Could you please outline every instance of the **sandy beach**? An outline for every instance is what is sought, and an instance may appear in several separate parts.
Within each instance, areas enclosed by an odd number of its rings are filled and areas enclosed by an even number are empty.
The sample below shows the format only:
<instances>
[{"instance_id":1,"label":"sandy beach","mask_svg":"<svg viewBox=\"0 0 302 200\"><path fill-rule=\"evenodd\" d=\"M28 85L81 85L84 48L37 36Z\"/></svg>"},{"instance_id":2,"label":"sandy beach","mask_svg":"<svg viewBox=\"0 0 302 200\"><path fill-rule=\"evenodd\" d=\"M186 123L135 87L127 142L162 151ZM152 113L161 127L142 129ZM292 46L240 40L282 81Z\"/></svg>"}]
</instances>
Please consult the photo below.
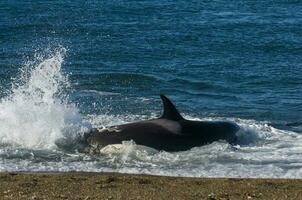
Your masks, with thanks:
<instances>
[{"instance_id":1,"label":"sandy beach","mask_svg":"<svg viewBox=\"0 0 302 200\"><path fill-rule=\"evenodd\" d=\"M81 199L85 200L92 199L209 199L213 200L218 199L292 199L302 199L302 180L294 179L249 179L227 178L193 178L171 177L140 175L134 175L111 173L72 173L0 173L0 199L62 199Z\"/></svg>"}]
</instances>

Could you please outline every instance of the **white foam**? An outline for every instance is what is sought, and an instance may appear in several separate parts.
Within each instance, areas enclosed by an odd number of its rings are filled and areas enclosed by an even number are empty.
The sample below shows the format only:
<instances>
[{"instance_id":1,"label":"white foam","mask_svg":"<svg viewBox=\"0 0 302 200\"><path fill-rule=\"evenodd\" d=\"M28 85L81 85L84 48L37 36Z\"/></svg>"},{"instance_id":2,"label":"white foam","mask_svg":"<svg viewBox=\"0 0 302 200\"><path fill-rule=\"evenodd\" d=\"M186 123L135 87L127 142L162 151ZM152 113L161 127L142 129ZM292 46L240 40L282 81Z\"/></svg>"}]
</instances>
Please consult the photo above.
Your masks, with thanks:
<instances>
[{"instance_id":1,"label":"white foam","mask_svg":"<svg viewBox=\"0 0 302 200\"><path fill-rule=\"evenodd\" d=\"M67 77L62 73L61 68L66 49L62 48L54 53L50 58L46 59L39 63L32 62L21 68L21 75L19 79L14 81L10 95L0 100L0 144L8 144L15 145L27 148L54 148L56 139L63 137L67 130L71 132L77 132L81 125L81 118L75 106L67 103L63 92L68 84Z\"/></svg>"},{"instance_id":2,"label":"white foam","mask_svg":"<svg viewBox=\"0 0 302 200\"><path fill-rule=\"evenodd\" d=\"M113 96L120 95L120 93L109 92L105 91L91 90L82 90L82 92L87 93L91 93L96 94L102 96Z\"/></svg>"},{"instance_id":3,"label":"white foam","mask_svg":"<svg viewBox=\"0 0 302 200\"><path fill-rule=\"evenodd\" d=\"M222 141L218 141L208 145L194 148L188 151L171 153L167 152L150 152L148 151L144 154L140 154L142 148L136 148L135 144L131 144L125 143L119 146L119 151L112 152L110 147L105 160L106 164L98 167L97 171L106 171L111 168L109 171L114 171L126 173L140 173L175 176L208 177L267 177L274 178L279 177L294 178L301 177L301 171L302 161L301 157L302 147L302 135L289 131L277 129L273 127L266 122L251 120L228 118L201 118L186 116L186 118L198 120L226 120L235 122L240 126L239 137L239 144L234 147L227 143ZM107 127L106 119L110 118L110 126L113 120L118 123L122 122L137 121L137 116L127 116L126 118L121 116L111 116L101 115L91 119L96 124L102 124ZM96 170L90 168L86 170Z\"/></svg>"}]
</instances>

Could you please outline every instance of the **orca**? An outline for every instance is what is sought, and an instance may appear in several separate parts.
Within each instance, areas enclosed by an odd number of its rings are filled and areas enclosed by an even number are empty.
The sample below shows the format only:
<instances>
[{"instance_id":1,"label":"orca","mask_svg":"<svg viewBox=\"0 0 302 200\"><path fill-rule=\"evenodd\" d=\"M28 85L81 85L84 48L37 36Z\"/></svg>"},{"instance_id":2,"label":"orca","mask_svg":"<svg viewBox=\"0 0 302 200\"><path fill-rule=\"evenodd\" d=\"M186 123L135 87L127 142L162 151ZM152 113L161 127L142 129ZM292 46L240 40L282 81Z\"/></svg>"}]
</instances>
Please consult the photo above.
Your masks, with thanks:
<instances>
[{"instance_id":1,"label":"orca","mask_svg":"<svg viewBox=\"0 0 302 200\"><path fill-rule=\"evenodd\" d=\"M141 145L153 148L157 150L162 150L170 152L181 151L185 151L192 148L208 144L220 140L224 140L231 144L235 144L237 139L236 133L239 129L238 125L234 123L226 121L199 121L187 120L182 117L173 104L166 96L160 94L163 104L164 110L162 116L156 119L147 120L114 126L103 129L91 129L85 136L85 140L90 147L104 147L108 145L120 144L124 141L134 141L136 145Z\"/></svg>"}]
</instances>

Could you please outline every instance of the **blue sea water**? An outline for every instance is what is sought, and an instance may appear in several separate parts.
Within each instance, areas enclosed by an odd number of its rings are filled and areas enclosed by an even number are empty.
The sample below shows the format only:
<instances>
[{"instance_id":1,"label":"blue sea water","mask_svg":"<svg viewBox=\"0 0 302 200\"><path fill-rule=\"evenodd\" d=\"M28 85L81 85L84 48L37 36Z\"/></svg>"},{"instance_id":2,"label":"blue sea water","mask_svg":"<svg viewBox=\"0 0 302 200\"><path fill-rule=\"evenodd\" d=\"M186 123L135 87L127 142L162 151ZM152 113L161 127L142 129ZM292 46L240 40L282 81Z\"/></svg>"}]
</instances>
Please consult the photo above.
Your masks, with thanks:
<instances>
[{"instance_id":1,"label":"blue sea water","mask_svg":"<svg viewBox=\"0 0 302 200\"><path fill-rule=\"evenodd\" d=\"M0 171L111 171L188 176L280 177L302 178L302 27L302 1L252 1L248 0L228 1L223 0L207 1L138 1L134 0L124 1L0 1L0 159ZM139 149L132 143L125 143L123 153L95 157L58 149L54 142L62 137L73 138L76 133L92 126L101 127L159 116L162 110L159 94L165 94L173 100L181 112L188 118L203 120L227 120L237 122L241 127L242 144L235 148L220 142L179 153L158 152L154 153Z\"/></svg>"}]
</instances>

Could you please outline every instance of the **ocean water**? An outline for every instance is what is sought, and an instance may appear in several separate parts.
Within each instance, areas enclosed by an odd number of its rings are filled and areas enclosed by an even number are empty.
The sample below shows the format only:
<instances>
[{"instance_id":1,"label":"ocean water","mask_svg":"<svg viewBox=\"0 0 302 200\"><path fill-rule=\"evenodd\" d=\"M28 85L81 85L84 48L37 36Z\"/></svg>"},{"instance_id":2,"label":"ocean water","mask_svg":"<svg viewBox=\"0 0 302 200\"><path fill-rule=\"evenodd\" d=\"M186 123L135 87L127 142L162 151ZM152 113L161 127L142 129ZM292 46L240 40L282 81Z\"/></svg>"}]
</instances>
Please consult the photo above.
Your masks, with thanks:
<instances>
[{"instance_id":1,"label":"ocean water","mask_svg":"<svg viewBox=\"0 0 302 200\"><path fill-rule=\"evenodd\" d=\"M0 2L0 171L83 171L137 173L176 176L205 177L271 177L302 178L302 28L302 1L251 1L247 0L231 1L218 0L214 1L116 1L4 1ZM238 145L233 146L221 141L187 151L171 153L138 146L129 140L119 146L107 146L101 155L89 155L77 152L77 144L83 133L93 127L102 127L157 117L163 109L158 94L167 94L186 118L200 120L226 120L236 122L240 127Z\"/></svg>"}]
</instances>

